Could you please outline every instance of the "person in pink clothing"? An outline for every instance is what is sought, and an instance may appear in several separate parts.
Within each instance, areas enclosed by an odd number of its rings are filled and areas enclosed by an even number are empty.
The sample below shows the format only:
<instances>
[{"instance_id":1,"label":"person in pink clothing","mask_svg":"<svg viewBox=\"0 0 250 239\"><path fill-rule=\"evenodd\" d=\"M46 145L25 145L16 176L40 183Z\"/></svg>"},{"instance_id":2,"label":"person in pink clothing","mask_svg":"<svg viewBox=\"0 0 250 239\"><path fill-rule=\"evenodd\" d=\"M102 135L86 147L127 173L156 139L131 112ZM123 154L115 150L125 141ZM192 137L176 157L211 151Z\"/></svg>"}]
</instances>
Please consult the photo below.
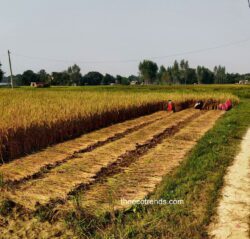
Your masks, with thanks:
<instances>
[{"instance_id":1,"label":"person in pink clothing","mask_svg":"<svg viewBox=\"0 0 250 239\"><path fill-rule=\"evenodd\" d=\"M226 108L226 110L230 110L232 107L232 103L230 99L228 99L225 104Z\"/></svg>"},{"instance_id":2,"label":"person in pink clothing","mask_svg":"<svg viewBox=\"0 0 250 239\"><path fill-rule=\"evenodd\" d=\"M232 108L232 104L231 100L228 99L224 104L219 104L218 108L219 110L223 110L227 111L231 109Z\"/></svg>"}]
</instances>

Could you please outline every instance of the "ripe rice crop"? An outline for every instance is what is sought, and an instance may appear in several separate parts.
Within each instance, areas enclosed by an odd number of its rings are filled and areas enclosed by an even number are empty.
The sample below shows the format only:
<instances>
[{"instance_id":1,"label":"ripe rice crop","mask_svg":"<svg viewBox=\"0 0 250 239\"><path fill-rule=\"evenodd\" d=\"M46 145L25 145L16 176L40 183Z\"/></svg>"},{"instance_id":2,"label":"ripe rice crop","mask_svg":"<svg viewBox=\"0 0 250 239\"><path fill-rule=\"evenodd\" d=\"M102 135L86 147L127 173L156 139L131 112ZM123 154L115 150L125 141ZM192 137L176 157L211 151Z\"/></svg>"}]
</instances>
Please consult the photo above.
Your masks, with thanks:
<instances>
[{"instance_id":1,"label":"ripe rice crop","mask_svg":"<svg viewBox=\"0 0 250 239\"><path fill-rule=\"evenodd\" d=\"M213 99L222 102L229 98L238 103L238 98L228 93L184 93L144 92L103 91L73 90L69 89L52 90L48 89L35 90L17 89L13 90L5 89L0 89L0 160L5 162L48 146L69 139L76 137L87 132L119 122L155 112L162 109L165 102L170 99L176 102L192 102L196 100L202 100Z\"/></svg>"}]
</instances>

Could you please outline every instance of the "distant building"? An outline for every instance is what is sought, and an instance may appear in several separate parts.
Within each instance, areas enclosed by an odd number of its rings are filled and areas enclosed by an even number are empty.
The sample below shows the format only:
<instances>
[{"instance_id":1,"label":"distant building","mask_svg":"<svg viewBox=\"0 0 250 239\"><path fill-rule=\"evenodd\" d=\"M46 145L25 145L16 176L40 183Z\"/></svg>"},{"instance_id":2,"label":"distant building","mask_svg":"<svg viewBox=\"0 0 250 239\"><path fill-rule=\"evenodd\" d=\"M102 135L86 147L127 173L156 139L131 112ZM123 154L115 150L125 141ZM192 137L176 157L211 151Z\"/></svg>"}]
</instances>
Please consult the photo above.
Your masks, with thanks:
<instances>
[{"instance_id":1,"label":"distant building","mask_svg":"<svg viewBox=\"0 0 250 239\"><path fill-rule=\"evenodd\" d=\"M240 79L239 84L249 84L249 81L247 80L241 80Z\"/></svg>"},{"instance_id":2,"label":"distant building","mask_svg":"<svg viewBox=\"0 0 250 239\"><path fill-rule=\"evenodd\" d=\"M138 85L140 83L137 81L132 81L131 80L130 85Z\"/></svg>"},{"instance_id":3,"label":"distant building","mask_svg":"<svg viewBox=\"0 0 250 239\"><path fill-rule=\"evenodd\" d=\"M0 87L5 87L10 86L10 83L4 82L0 82Z\"/></svg>"},{"instance_id":4,"label":"distant building","mask_svg":"<svg viewBox=\"0 0 250 239\"><path fill-rule=\"evenodd\" d=\"M40 82L31 82L30 86L33 87L37 88L41 88L50 87L50 85L46 83Z\"/></svg>"}]
</instances>

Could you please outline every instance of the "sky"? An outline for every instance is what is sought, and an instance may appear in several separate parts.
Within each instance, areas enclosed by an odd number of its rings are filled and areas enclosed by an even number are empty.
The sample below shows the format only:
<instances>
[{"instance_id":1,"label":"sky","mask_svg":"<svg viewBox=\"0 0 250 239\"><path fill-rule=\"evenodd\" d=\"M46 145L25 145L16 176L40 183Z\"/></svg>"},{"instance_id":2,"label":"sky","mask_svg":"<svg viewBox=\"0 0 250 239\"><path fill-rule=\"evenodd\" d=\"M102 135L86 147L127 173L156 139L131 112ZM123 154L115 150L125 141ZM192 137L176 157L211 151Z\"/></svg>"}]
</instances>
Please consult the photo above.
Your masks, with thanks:
<instances>
[{"instance_id":1,"label":"sky","mask_svg":"<svg viewBox=\"0 0 250 239\"><path fill-rule=\"evenodd\" d=\"M189 61L190 66L204 65L212 69L216 65L225 65L228 72L234 72L245 73L250 72L250 11L247 0L39 0L0 0L0 60L3 70L9 75L7 50L10 49L14 75L30 69L36 72L43 68L50 73L54 71L63 71L75 63L79 65L83 74L92 71L123 75L138 74L138 63L144 59L154 60L158 65L169 66L176 60L185 59Z\"/></svg>"}]
</instances>

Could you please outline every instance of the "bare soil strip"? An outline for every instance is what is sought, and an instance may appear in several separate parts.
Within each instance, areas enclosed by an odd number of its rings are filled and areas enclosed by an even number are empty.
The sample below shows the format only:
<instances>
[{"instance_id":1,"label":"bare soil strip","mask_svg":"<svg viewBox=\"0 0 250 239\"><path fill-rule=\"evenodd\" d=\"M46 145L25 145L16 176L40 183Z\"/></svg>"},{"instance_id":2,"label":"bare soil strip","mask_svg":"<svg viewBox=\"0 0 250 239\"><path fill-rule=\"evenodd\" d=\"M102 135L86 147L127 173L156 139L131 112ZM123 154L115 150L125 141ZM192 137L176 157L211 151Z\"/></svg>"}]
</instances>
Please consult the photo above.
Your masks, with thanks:
<instances>
[{"instance_id":1,"label":"bare soil strip","mask_svg":"<svg viewBox=\"0 0 250 239\"><path fill-rule=\"evenodd\" d=\"M121 199L132 200L139 200L144 198L149 194L153 192L156 187L161 181L164 175L165 175L178 166L185 156L201 137L206 132L212 127L217 119L221 116L222 112L216 111L210 111L205 114L201 115L189 123L176 134L173 137L164 139L162 143L153 148L145 155L140 158L120 173L109 178L105 181L92 186L83 194L82 201L83 202L82 206L97 210L98 212L102 211L103 212L113 209L124 209L132 205L121 204ZM188 136L188 142L186 139Z\"/></svg>"},{"instance_id":2,"label":"bare soil strip","mask_svg":"<svg viewBox=\"0 0 250 239\"><path fill-rule=\"evenodd\" d=\"M250 128L246 135L243 139L241 146L241 150L234 162L232 166L230 166L227 174L224 179L225 185L222 191L222 197L220 200L219 205L217 209L217 215L212 222L209 227L209 233L211 238L220 239L248 239L250 234L249 232L250 204Z\"/></svg>"},{"instance_id":3,"label":"bare soil strip","mask_svg":"<svg viewBox=\"0 0 250 239\"><path fill-rule=\"evenodd\" d=\"M79 153L77 157L53 169L43 177L25 182L17 187L17 188L6 193L10 199L30 209L35 209L37 205L45 204L53 200L65 199L72 190L82 184L90 184L95 181L95 177L102 168L107 167L118 159L119 157L127 152L135 150L140 145L148 144L151 140L160 135L167 129L179 124L184 121L201 114L201 112L194 110L185 110L178 113L173 114L134 132L118 140L109 143L90 152L84 153Z\"/></svg>"},{"instance_id":4,"label":"bare soil strip","mask_svg":"<svg viewBox=\"0 0 250 239\"><path fill-rule=\"evenodd\" d=\"M71 140L48 148L40 152L30 155L0 166L0 174L2 174L4 178L5 182L9 182L14 183L25 180L29 179L33 177L39 176L41 172L47 171L75 157L75 154L80 153L87 152L93 150L98 147L105 145L105 144L123 137L158 120L171 115L172 114L163 111L147 116L141 117L137 119L114 125L107 128L101 129L92 133L87 134L74 140Z\"/></svg>"}]
</instances>

